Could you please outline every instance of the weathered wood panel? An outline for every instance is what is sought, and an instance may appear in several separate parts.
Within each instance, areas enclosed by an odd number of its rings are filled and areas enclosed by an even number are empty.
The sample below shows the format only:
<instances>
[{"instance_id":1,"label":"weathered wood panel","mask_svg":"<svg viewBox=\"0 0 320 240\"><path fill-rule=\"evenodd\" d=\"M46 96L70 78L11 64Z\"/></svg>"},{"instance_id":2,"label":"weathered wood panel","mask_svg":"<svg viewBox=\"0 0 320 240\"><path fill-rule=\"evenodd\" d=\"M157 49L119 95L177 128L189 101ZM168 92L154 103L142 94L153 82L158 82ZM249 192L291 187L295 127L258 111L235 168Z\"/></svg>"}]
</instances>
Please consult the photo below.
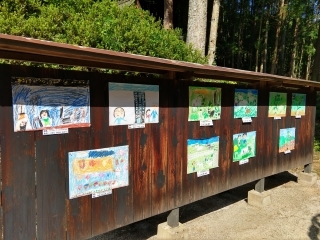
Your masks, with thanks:
<instances>
[{"instance_id":1,"label":"weathered wood panel","mask_svg":"<svg viewBox=\"0 0 320 240\"><path fill-rule=\"evenodd\" d=\"M35 161L34 132L25 132L13 133L14 128L12 118L13 114L12 107L11 84L11 72L15 69L9 67L2 70L0 91L1 95L1 118L0 123L2 131L1 138L1 154L2 176L2 192L3 220L4 231L3 232L4 239L36 239L36 224L35 193Z\"/></svg>"},{"instance_id":2,"label":"weathered wood panel","mask_svg":"<svg viewBox=\"0 0 320 240\"><path fill-rule=\"evenodd\" d=\"M96 149L103 148L112 147L112 139L113 133L112 129L108 125L109 114L108 109L108 101L109 103L107 92L108 87L108 83L105 76L102 76L98 74L94 74L91 78L92 80L90 84L91 101L91 133L92 149ZM111 230L115 228L114 214L113 199L113 194L104 196L92 199L92 236L98 235Z\"/></svg>"}]
</instances>

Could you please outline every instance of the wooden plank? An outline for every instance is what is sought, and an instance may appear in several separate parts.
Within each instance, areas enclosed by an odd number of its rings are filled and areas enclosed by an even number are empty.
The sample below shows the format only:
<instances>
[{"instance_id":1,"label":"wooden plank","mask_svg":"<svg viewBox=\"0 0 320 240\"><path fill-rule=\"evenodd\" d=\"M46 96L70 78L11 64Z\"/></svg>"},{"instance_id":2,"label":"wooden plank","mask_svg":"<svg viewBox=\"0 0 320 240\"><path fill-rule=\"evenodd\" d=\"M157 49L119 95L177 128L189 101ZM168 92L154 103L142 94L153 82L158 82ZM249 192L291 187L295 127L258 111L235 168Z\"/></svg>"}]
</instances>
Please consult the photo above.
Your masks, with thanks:
<instances>
[{"instance_id":1,"label":"wooden plank","mask_svg":"<svg viewBox=\"0 0 320 240\"><path fill-rule=\"evenodd\" d=\"M228 97L231 90L233 89L229 86L222 89L222 101L221 120L223 123L220 128L220 135L219 133L220 138L219 159L219 168L218 183L217 181L218 187L218 192L222 192L229 188L230 184L232 184L230 176L231 176L230 169L232 164L238 164L232 162L233 156L233 138L232 140L234 121L233 116L233 112L234 100L232 97Z\"/></svg>"},{"instance_id":2,"label":"wooden plank","mask_svg":"<svg viewBox=\"0 0 320 240\"><path fill-rule=\"evenodd\" d=\"M113 133L113 145L116 146L129 145L129 186L113 189L113 203L114 207L115 227L120 227L132 223L134 218L133 212L136 210L133 207L133 188L134 190L133 180L137 173L134 173L134 168L132 167L137 159L133 158L135 153L133 145L129 143L128 138L129 133L128 126L114 126ZM135 189L134 195L143 194L139 190ZM135 130L141 131L141 129L137 129ZM136 134L139 132L131 132ZM131 141L133 142L133 138Z\"/></svg>"},{"instance_id":3,"label":"wooden plank","mask_svg":"<svg viewBox=\"0 0 320 240\"><path fill-rule=\"evenodd\" d=\"M113 126L112 146L118 146L129 145L129 186L113 189L113 202L114 210L115 226L116 228L132 223L134 220L134 211L138 211L133 207L134 196L138 196L138 194L144 194L137 189L134 188L134 177L140 172L134 172L134 165L137 163L134 161L140 161L142 160L134 157L137 153L139 158L139 149L135 151L136 147L141 145L138 140L141 136L139 133L141 134L141 129L128 130L128 126ZM126 79L120 76L113 76L111 81L116 82L127 82ZM139 136L139 138L131 138L131 134L137 134L133 136ZM148 189L145 190L148 191Z\"/></svg>"},{"instance_id":4,"label":"wooden plank","mask_svg":"<svg viewBox=\"0 0 320 240\"><path fill-rule=\"evenodd\" d=\"M3 201L2 199L3 187L1 183L0 188L1 193L0 198L0 236L4 237L3 236L3 212ZM1 146L3 135L4 134L3 131L4 124L3 122L4 118L0 118L0 179L2 179L2 168L1 159L2 155L1 152ZM5 116L4 113L4 106L6 105L6 101L7 101L9 105L10 99L4 99L4 97L0 97L0 116ZM5 96L4 92L5 88L5 84L3 83L7 80L1 79L0 84L0 96ZM5 73L6 69L4 65L0 65L0 71L2 74L2 76L5 76Z\"/></svg>"},{"instance_id":5,"label":"wooden plank","mask_svg":"<svg viewBox=\"0 0 320 240\"><path fill-rule=\"evenodd\" d=\"M66 206L65 208L66 191L65 187L67 179L66 178L66 162L64 149L65 145L64 139L64 135L43 136L41 131L35 131L36 163L36 174L37 206L37 237L41 239L66 239ZM28 68L28 73L24 76L28 77L45 78L60 78L62 71L54 69L42 68Z\"/></svg>"},{"instance_id":6,"label":"wooden plank","mask_svg":"<svg viewBox=\"0 0 320 240\"><path fill-rule=\"evenodd\" d=\"M36 133L36 166L37 172L36 176L37 184L37 220L38 224L37 227L38 231L37 236L40 239L65 239L66 235L65 233L66 229L66 213L65 203L66 195L65 186L66 178L65 174L66 168L66 161L64 149L65 145L64 136L62 135L43 136L41 131Z\"/></svg>"},{"instance_id":7,"label":"wooden plank","mask_svg":"<svg viewBox=\"0 0 320 240\"><path fill-rule=\"evenodd\" d=\"M67 239L86 239L92 237L91 230L91 195L66 200L67 216ZM77 129L69 129L69 133L65 135L65 158L68 159L68 152L87 150L91 149L90 142L90 130L87 128L81 128ZM67 183L67 192L69 187ZM68 161L67 163L67 170L68 168Z\"/></svg>"},{"instance_id":8,"label":"wooden plank","mask_svg":"<svg viewBox=\"0 0 320 240\"><path fill-rule=\"evenodd\" d=\"M112 138L113 134L112 127L109 127L109 112L108 107L109 103L108 94L108 76L104 76L95 73L90 76L90 83L91 125L91 143L92 149L98 149L103 148L112 147ZM111 230L115 228L114 215L113 196L112 194L92 199L92 236L95 236Z\"/></svg>"},{"instance_id":9,"label":"wooden plank","mask_svg":"<svg viewBox=\"0 0 320 240\"><path fill-rule=\"evenodd\" d=\"M3 239L35 239L36 235L35 187L35 163L34 140L34 132L25 132L13 133L14 128L12 118L13 115L11 89L11 77L13 68L8 67L1 73L1 85L0 89L1 97L1 122L2 128L1 142L2 188L3 226Z\"/></svg>"},{"instance_id":10,"label":"wooden plank","mask_svg":"<svg viewBox=\"0 0 320 240\"><path fill-rule=\"evenodd\" d=\"M147 124L146 128L149 138L147 148L147 158L152 159L151 166L151 215L156 215L166 211L167 209L167 199L166 197L168 176L167 163L167 143L168 138L167 131L168 121L171 121L167 118L168 110L167 112L168 99L165 94L159 94L159 123L153 124ZM159 93L166 93L167 87L167 81L156 82L159 84ZM153 151L148 151L148 149L153 149ZM175 76L171 76L172 78Z\"/></svg>"},{"instance_id":11,"label":"wooden plank","mask_svg":"<svg viewBox=\"0 0 320 240\"><path fill-rule=\"evenodd\" d=\"M187 140L186 139L186 133L185 135L187 129L186 124L181 124L182 120L184 122L187 117L185 109L183 105L184 103L184 97L185 90L181 82L176 81L167 81L167 87L166 96L168 100L167 119L167 123L163 122L167 125L167 163L167 190L166 190L168 209L172 209L178 206L182 206L185 200L182 194L183 190L183 176L187 176L187 169L185 166L184 161L186 161L186 155L185 153L186 149L185 145Z\"/></svg>"},{"instance_id":12,"label":"wooden plank","mask_svg":"<svg viewBox=\"0 0 320 240\"><path fill-rule=\"evenodd\" d=\"M258 179L264 176L269 176L268 171L265 171L265 167L268 163L268 158L269 150L271 149L270 144L269 138L264 137L269 135L268 128L266 125L268 122L268 115L269 95L269 91L265 88L266 86L265 82L261 82L258 91L258 107L257 118L253 119L256 121L256 160L255 158L256 164L256 176Z\"/></svg>"}]
</instances>

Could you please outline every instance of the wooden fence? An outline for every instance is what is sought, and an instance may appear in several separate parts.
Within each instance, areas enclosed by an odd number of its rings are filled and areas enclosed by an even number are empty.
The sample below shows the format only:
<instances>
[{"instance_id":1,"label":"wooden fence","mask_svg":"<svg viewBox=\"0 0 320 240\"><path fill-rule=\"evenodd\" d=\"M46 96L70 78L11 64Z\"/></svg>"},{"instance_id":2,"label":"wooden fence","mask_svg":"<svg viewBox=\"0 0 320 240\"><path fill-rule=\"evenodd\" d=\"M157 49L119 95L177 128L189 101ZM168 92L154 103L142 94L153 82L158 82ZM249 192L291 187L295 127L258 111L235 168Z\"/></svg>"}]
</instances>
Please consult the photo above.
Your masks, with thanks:
<instances>
[{"instance_id":1,"label":"wooden fence","mask_svg":"<svg viewBox=\"0 0 320 240\"><path fill-rule=\"evenodd\" d=\"M312 163L316 95L314 91L299 89L268 87L264 84L255 87L259 90L258 103L258 116L249 124L243 124L241 120L233 117L235 88L253 88L243 85L208 83L175 79L129 77L91 72L68 71L7 65L0 65L0 122L2 190L1 188L2 225L0 229L4 239L85 239L164 212L230 189L295 167ZM43 136L41 131L23 132L14 132L11 84L11 77L27 77L90 80L91 127L70 129L68 134ZM129 145L129 186L114 189L112 195L93 198L86 196L68 200L68 152L117 146ZM159 85L159 124L146 124L145 129L128 129L128 126L109 126L109 113L108 82L151 84ZM214 121L213 127L200 127L198 122L188 122L188 86L214 86L222 88L222 102L221 119ZM198 177L194 174L187 174L187 138L208 138L213 136L220 136L219 167L211 169L209 175ZM256 157L251 158L249 163L241 165L232 161L233 153L233 133L256 131L257 141ZM287 92L287 116L277 121L268 117L269 91ZM296 138L295 149L289 154L279 153L279 128L296 127ZM299 119L290 116L291 97L293 93L307 93L306 115Z\"/></svg>"}]
</instances>

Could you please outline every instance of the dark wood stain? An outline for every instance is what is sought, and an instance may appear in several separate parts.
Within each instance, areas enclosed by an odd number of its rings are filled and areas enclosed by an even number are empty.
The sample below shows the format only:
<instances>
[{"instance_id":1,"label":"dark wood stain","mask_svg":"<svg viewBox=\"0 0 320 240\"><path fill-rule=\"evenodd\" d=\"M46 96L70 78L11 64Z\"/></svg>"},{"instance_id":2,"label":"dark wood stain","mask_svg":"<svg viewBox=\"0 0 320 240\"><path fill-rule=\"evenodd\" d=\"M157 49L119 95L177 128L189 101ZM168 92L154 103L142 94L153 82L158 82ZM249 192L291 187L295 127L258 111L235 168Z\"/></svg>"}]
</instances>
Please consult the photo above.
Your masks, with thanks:
<instances>
[{"instance_id":1,"label":"dark wood stain","mask_svg":"<svg viewBox=\"0 0 320 240\"><path fill-rule=\"evenodd\" d=\"M241 119L234 119L234 88L245 88L234 85L197 82L185 80L133 77L129 77L91 72L65 71L52 69L0 65L1 78L0 85L0 116L2 193L3 225L4 239L51 239L86 239L137 221L159 214L241 185L299 166L311 163L312 159L315 118L315 109L316 93L310 91L268 87L263 84L259 86L258 105L258 116L249 124L243 124ZM79 79L90 80L91 126L86 128L70 129L68 135L42 136L42 132L13 132L12 113L11 76L26 77ZM112 194L93 199L89 196L68 200L68 152L112 147L129 144L129 186L112 190ZM109 126L109 101L108 82L116 82L159 85L159 124L146 124L145 129L128 129L128 126ZM199 122L187 122L189 103L188 96L189 86L206 86L222 88L222 102L221 119L213 121L213 127L200 127ZM210 175L197 177L196 173L187 174L187 140L193 138L207 138L219 135L219 167L210 170ZM237 162L233 162L233 134L242 133L256 130L256 157L250 158L249 163L241 165ZM280 120L268 118L269 91L283 92L287 93L287 115ZM296 145L290 154L279 153L279 132L281 128L296 127ZM306 115L299 119L290 116L292 93L307 93Z\"/></svg>"}]
</instances>

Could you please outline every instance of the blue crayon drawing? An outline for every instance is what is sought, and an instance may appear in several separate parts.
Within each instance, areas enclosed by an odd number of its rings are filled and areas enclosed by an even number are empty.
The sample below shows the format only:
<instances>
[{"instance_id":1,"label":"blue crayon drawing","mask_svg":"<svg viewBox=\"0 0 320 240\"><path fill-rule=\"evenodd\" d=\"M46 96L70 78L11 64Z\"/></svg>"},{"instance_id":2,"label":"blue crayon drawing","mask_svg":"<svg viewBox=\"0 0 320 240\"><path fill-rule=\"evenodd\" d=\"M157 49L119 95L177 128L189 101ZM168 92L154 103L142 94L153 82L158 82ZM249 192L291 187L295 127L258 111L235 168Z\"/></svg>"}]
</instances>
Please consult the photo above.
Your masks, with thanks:
<instances>
[{"instance_id":1,"label":"blue crayon drawing","mask_svg":"<svg viewBox=\"0 0 320 240\"><path fill-rule=\"evenodd\" d=\"M128 160L129 152L129 145L121 146L108 148L73 152L69 152L68 156L69 168L69 197L70 199L82 196L89 195L125 186L128 186L129 182Z\"/></svg>"},{"instance_id":2,"label":"blue crayon drawing","mask_svg":"<svg viewBox=\"0 0 320 240\"><path fill-rule=\"evenodd\" d=\"M17 82L12 82L12 89L13 111L14 132L39 130L51 128L65 128L88 127L90 126L90 93L88 84L77 86L34 85L21 84ZM40 79L34 79L35 83Z\"/></svg>"}]
</instances>

